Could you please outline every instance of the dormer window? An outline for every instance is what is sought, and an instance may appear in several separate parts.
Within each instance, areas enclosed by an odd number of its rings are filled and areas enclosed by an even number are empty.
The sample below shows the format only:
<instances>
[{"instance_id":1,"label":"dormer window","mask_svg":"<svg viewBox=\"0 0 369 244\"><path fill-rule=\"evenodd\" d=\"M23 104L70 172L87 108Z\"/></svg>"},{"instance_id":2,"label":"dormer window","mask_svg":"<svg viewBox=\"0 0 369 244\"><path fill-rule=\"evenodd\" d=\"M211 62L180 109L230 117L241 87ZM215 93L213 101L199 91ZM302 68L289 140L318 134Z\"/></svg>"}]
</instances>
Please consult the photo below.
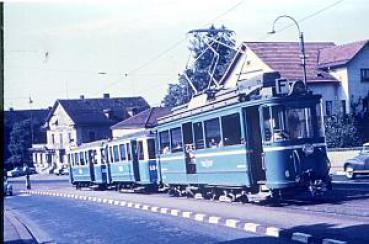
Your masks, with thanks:
<instances>
[{"instance_id":1,"label":"dormer window","mask_svg":"<svg viewBox=\"0 0 369 244\"><path fill-rule=\"evenodd\" d=\"M369 82L369 68L365 68L367 69L361 69L361 82Z\"/></svg>"}]
</instances>

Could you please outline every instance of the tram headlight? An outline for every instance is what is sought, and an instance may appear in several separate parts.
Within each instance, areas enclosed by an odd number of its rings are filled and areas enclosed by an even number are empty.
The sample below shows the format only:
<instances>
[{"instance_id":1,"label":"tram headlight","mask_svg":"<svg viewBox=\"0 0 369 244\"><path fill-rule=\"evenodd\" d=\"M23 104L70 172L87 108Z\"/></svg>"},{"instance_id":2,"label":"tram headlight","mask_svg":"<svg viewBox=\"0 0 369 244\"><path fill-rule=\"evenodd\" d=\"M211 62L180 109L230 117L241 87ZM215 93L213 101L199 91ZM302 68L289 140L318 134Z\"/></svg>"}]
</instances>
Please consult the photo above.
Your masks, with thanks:
<instances>
[{"instance_id":1,"label":"tram headlight","mask_svg":"<svg viewBox=\"0 0 369 244\"><path fill-rule=\"evenodd\" d=\"M310 144L305 144L302 149L306 156L308 156L314 153L314 146Z\"/></svg>"}]
</instances>

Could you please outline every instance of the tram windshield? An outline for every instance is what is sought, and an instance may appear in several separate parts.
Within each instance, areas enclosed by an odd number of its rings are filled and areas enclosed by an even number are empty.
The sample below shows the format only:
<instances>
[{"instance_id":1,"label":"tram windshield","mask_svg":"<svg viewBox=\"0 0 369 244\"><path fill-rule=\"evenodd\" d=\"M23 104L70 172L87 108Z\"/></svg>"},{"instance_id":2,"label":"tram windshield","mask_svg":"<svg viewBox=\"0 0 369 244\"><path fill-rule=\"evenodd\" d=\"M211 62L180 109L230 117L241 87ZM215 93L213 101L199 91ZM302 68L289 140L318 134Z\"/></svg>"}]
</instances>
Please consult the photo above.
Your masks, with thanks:
<instances>
[{"instance_id":1,"label":"tram windshield","mask_svg":"<svg viewBox=\"0 0 369 244\"><path fill-rule=\"evenodd\" d=\"M264 107L262 113L263 113L264 141L274 141L274 142L290 140L309 138L314 138L314 132L312 119L312 115L314 112L316 116L320 121L321 113L319 105L319 112L317 107L317 111L314 111L315 107L304 107L277 105L278 106ZM321 135L324 134L323 127L319 124L320 122L318 120L318 130L317 134Z\"/></svg>"}]
</instances>

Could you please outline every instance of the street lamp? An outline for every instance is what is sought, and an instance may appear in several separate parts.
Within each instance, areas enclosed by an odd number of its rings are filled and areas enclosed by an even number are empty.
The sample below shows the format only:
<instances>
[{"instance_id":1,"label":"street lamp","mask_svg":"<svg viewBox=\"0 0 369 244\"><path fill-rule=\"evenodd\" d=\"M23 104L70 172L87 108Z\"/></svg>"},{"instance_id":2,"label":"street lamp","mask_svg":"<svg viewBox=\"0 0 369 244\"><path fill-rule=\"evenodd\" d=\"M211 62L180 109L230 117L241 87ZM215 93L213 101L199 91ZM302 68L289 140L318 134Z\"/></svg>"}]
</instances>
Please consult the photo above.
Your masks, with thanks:
<instances>
[{"instance_id":1,"label":"street lamp","mask_svg":"<svg viewBox=\"0 0 369 244\"><path fill-rule=\"evenodd\" d=\"M296 26L298 30L299 34L300 44L300 48L301 56L300 56L303 68L303 76L304 74L303 81L305 86L307 86L306 67L306 60L304 44L304 39L303 32L301 32L298 22L292 17L288 15L281 15L276 18L273 23L272 31L268 32L268 34L274 34L276 33L275 29L275 25L278 20L282 18L286 18L292 20Z\"/></svg>"}]
</instances>

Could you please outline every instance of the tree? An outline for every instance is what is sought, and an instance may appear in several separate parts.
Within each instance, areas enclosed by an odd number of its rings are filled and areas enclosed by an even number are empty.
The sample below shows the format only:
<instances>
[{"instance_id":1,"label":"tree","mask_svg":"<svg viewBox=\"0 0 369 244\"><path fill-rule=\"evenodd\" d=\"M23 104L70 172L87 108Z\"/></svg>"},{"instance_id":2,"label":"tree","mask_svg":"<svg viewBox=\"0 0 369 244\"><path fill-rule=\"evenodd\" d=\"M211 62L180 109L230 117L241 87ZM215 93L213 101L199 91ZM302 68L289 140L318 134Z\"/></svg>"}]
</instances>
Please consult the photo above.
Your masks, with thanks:
<instances>
[{"instance_id":1,"label":"tree","mask_svg":"<svg viewBox=\"0 0 369 244\"><path fill-rule=\"evenodd\" d=\"M31 128L30 130L31 123L29 119L23 121L14 123L12 130L10 134L10 139L8 147L11 156L8 160L7 163L12 165L14 167L18 166L22 166L25 164L29 165L31 161L29 151L28 153L28 148L32 147L31 136Z\"/></svg>"},{"instance_id":2,"label":"tree","mask_svg":"<svg viewBox=\"0 0 369 244\"><path fill-rule=\"evenodd\" d=\"M369 141L369 110L367 102L369 101L369 94L362 99L360 96L355 102L354 96L351 97L351 105L350 103L351 113L349 114L344 114L340 112L338 106L339 102L337 101L334 111L335 115L326 117L325 122L326 134L327 146L330 148L359 147L364 143Z\"/></svg>"},{"instance_id":3,"label":"tree","mask_svg":"<svg viewBox=\"0 0 369 244\"><path fill-rule=\"evenodd\" d=\"M218 81L222 78L234 55L235 42L233 38L234 32L225 28L226 27L216 28L212 25L209 29L201 30L195 30L188 32L192 37L189 49L192 54L192 63L186 67L182 74L179 75L178 84L169 84L167 95L164 97L163 102L165 106L177 106L189 102L194 92L187 79L190 79L195 87L199 91L203 91L211 84L213 80Z\"/></svg>"}]
</instances>

